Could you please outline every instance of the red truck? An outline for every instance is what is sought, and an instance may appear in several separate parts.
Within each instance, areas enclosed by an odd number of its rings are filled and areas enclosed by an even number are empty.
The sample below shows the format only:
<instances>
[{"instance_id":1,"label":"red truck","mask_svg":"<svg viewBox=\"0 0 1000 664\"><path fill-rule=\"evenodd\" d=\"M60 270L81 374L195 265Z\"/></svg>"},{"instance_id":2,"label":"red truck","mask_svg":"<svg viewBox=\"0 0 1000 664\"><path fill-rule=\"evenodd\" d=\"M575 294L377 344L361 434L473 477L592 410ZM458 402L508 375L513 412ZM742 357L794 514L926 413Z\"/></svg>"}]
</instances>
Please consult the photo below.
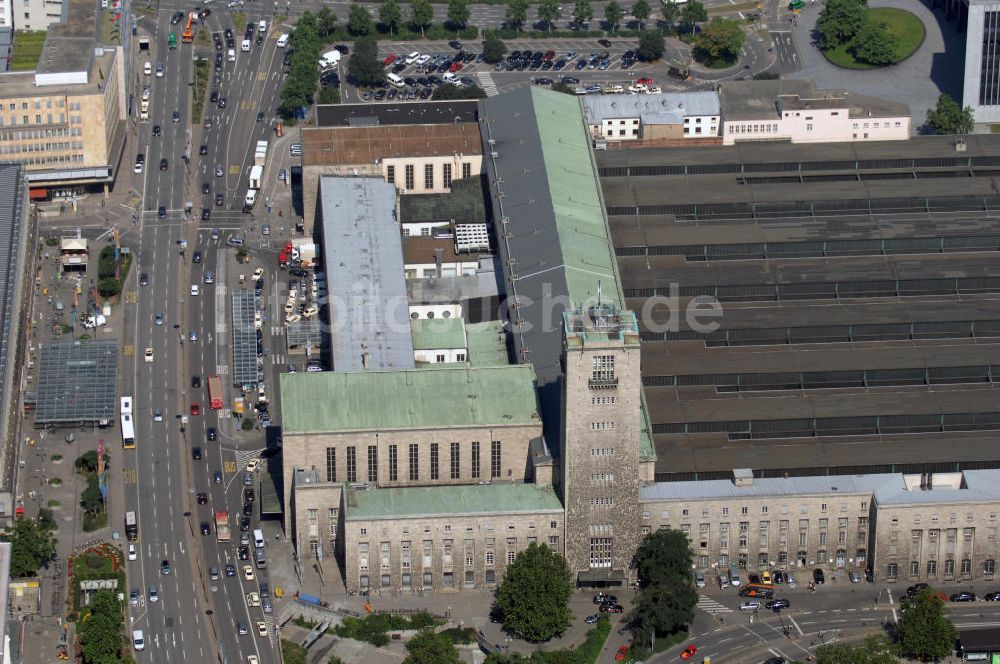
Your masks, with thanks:
<instances>
[{"instance_id":1,"label":"red truck","mask_svg":"<svg viewBox=\"0 0 1000 664\"><path fill-rule=\"evenodd\" d=\"M219 410L223 408L223 396L222 385L220 377L216 375L208 376L208 389L211 408L215 410Z\"/></svg>"}]
</instances>

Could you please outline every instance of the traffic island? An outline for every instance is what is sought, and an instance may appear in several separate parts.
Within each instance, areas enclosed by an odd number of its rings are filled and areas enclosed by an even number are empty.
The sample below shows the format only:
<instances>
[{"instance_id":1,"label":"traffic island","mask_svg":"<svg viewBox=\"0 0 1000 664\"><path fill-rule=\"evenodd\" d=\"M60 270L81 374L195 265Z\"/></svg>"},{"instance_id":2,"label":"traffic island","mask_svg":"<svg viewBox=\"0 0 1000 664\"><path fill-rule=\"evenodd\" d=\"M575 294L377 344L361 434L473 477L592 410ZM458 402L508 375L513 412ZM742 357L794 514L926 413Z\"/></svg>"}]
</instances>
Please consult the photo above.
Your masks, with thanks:
<instances>
[{"instance_id":1,"label":"traffic island","mask_svg":"<svg viewBox=\"0 0 1000 664\"><path fill-rule=\"evenodd\" d=\"M866 22L853 38L822 51L826 59L831 63L841 68L857 70L868 70L891 66L899 63L913 55L923 42L927 31L923 23L914 13L897 8L881 7L868 9L866 13ZM816 26L818 30L823 21L822 13Z\"/></svg>"}]
</instances>

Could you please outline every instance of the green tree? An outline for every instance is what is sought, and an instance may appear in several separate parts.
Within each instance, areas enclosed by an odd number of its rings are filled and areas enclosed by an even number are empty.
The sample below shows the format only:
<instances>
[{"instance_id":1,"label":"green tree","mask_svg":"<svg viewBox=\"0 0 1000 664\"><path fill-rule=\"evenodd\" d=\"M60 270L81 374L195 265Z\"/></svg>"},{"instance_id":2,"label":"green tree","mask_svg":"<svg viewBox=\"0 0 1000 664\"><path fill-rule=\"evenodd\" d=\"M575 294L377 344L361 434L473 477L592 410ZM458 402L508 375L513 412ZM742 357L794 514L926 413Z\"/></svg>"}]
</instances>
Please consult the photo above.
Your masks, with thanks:
<instances>
[{"instance_id":1,"label":"green tree","mask_svg":"<svg viewBox=\"0 0 1000 664\"><path fill-rule=\"evenodd\" d=\"M507 568L503 579L495 594L504 628L520 638L533 642L546 641L560 634L569 626L572 616L568 605L572 590L571 575L567 562L557 551L536 543L532 543L517 555L514 563Z\"/></svg>"},{"instance_id":2,"label":"green tree","mask_svg":"<svg viewBox=\"0 0 1000 664\"><path fill-rule=\"evenodd\" d=\"M57 526L53 510L43 507L39 509L37 520L37 525L42 529L49 532L54 532L57 528Z\"/></svg>"},{"instance_id":3,"label":"green tree","mask_svg":"<svg viewBox=\"0 0 1000 664\"><path fill-rule=\"evenodd\" d=\"M687 536L682 531L670 529L656 531L646 535L640 544L634 559L637 570L639 589L632 615L632 623L637 642L648 643L654 633L671 634L692 621L698 598L692 574L692 557Z\"/></svg>"},{"instance_id":4,"label":"green tree","mask_svg":"<svg viewBox=\"0 0 1000 664\"><path fill-rule=\"evenodd\" d=\"M605 18L608 24L609 31L615 31L625 16L625 11L617 1L618 0L611 0L605 5L604 12Z\"/></svg>"},{"instance_id":5,"label":"green tree","mask_svg":"<svg viewBox=\"0 0 1000 664\"><path fill-rule=\"evenodd\" d=\"M658 60L663 56L666 46L663 34L657 30L645 30L640 32L639 37L639 41L638 54L641 59L650 62Z\"/></svg>"},{"instance_id":6,"label":"green tree","mask_svg":"<svg viewBox=\"0 0 1000 664\"><path fill-rule=\"evenodd\" d=\"M736 61L745 39L745 35L738 21L716 17L702 27L695 41L693 52L695 59L707 63L731 63Z\"/></svg>"},{"instance_id":7,"label":"green tree","mask_svg":"<svg viewBox=\"0 0 1000 664\"><path fill-rule=\"evenodd\" d=\"M411 0L410 7L410 17L409 22L412 29L421 31L422 36L426 28L430 26L433 18L433 8L429 0Z\"/></svg>"},{"instance_id":8,"label":"green tree","mask_svg":"<svg viewBox=\"0 0 1000 664\"><path fill-rule=\"evenodd\" d=\"M379 6L379 19L382 24L388 28L390 34L397 32L402 22L402 10L398 0L387 0Z\"/></svg>"},{"instance_id":9,"label":"green tree","mask_svg":"<svg viewBox=\"0 0 1000 664\"><path fill-rule=\"evenodd\" d=\"M433 629L424 629L417 633L406 645L408 654L403 664L462 664L463 660L459 656L455 648L446 635L435 633Z\"/></svg>"},{"instance_id":10,"label":"green tree","mask_svg":"<svg viewBox=\"0 0 1000 664\"><path fill-rule=\"evenodd\" d=\"M648 0L636 0L632 7L632 16L638 20L640 30L644 27L645 22L648 20L652 13L652 9Z\"/></svg>"},{"instance_id":11,"label":"green tree","mask_svg":"<svg viewBox=\"0 0 1000 664\"><path fill-rule=\"evenodd\" d=\"M74 464L78 471L87 474L95 473L98 465L98 456L96 450L89 450L77 458Z\"/></svg>"},{"instance_id":12,"label":"green tree","mask_svg":"<svg viewBox=\"0 0 1000 664\"><path fill-rule=\"evenodd\" d=\"M875 66L882 66L892 64L895 60L896 49L898 42L897 37L888 31L884 23L871 21L867 21L857 33L851 43L849 50L857 61Z\"/></svg>"},{"instance_id":13,"label":"green tree","mask_svg":"<svg viewBox=\"0 0 1000 664\"><path fill-rule=\"evenodd\" d=\"M680 18L681 14L680 6L672 0L668 0L667 2L661 2L661 15L668 31L672 31L675 25Z\"/></svg>"},{"instance_id":14,"label":"green tree","mask_svg":"<svg viewBox=\"0 0 1000 664\"><path fill-rule=\"evenodd\" d=\"M23 518L16 520L12 526L0 533L0 541L6 541L11 543L11 554L10 573L12 577L32 577L36 575L39 568L49 563L56 556L56 541L53 536L54 528L33 519Z\"/></svg>"},{"instance_id":15,"label":"green tree","mask_svg":"<svg viewBox=\"0 0 1000 664\"><path fill-rule=\"evenodd\" d=\"M973 107L968 106L963 109L952 97L946 94L940 95L935 108L927 111L926 123L937 134L968 134L972 132L975 123Z\"/></svg>"},{"instance_id":16,"label":"green tree","mask_svg":"<svg viewBox=\"0 0 1000 664\"><path fill-rule=\"evenodd\" d=\"M430 99L438 100L485 99L487 96L485 91L478 85L464 85L444 84L435 89Z\"/></svg>"},{"instance_id":17,"label":"green tree","mask_svg":"<svg viewBox=\"0 0 1000 664\"><path fill-rule=\"evenodd\" d=\"M588 23L595 17L591 0L576 0L572 13L573 20L577 28L579 28Z\"/></svg>"},{"instance_id":18,"label":"green tree","mask_svg":"<svg viewBox=\"0 0 1000 664\"><path fill-rule=\"evenodd\" d=\"M317 30L319 35L324 37L328 37L335 33L337 28L338 18L336 14L331 10L329 6L323 6L316 15Z\"/></svg>"},{"instance_id":19,"label":"green tree","mask_svg":"<svg viewBox=\"0 0 1000 664\"><path fill-rule=\"evenodd\" d=\"M456 28L465 28L471 15L471 12L468 5L468 0L449 0L447 11L447 19L450 24Z\"/></svg>"},{"instance_id":20,"label":"green tree","mask_svg":"<svg viewBox=\"0 0 1000 664\"><path fill-rule=\"evenodd\" d=\"M552 85L550 89L553 91L559 92L570 95L576 96L575 89L571 86L565 83L557 82Z\"/></svg>"},{"instance_id":21,"label":"green tree","mask_svg":"<svg viewBox=\"0 0 1000 664\"><path fill-rule=\"evenodd\" d=\"M520 31L527 20L527 13L529 5L528 0L508 0L508 3L505 15L505 19L508 26Z\"/></svg>"},{"instance_id":22,"label":"green tree","mask_svg":"<svg viewBox=\"0 0 1000 664\"><path fill-rule=\"evenodd\" d=\"M944 614L944 602L930 589L923 589L916 596L902 599L900 603L902 615L897 626L897 641L902 654L906 657L923 661L935 661L950 655L959 633L954 625Z\"/></svg>"},{"instance_id":23,"label":"green tree","mask_svg":"<svg viewBox=\"0 0 1000 664\"><path fill-rule=\"evenodd\" d=\"M819 36L820 49L828 50L849 42L854 39L868 20L868 16L866 0L828 0L821 11L816 24L816 30Z\"/></svg>"},{"instance_id":24,"label":"green tree","mask_svg":"<svg viewBox=\"0 0 1000 664\"><path fill-rule=\"evenodd\" d=\"M697 0L691 0L680 9L680 18L681 24L685 32L693 32L697 23L701 23L708 20L708 14L706 9L702 3Z\"/></svg>"},{"instance_id":25,"label":"green tree","mask_svg":"<svg viewBox=\"0 0 1000 664\"><path fill-rule=\"evenodd\" d=\"M83 490L81 498L81 505L85 511L91 514L98 514L103 508L103 500L100 491L97 479L94 475L87 478L87 487Z\"/></svg>"},{"instance_id":26,"label":"green tree","mask_svg":"<svg viewBox=\"0 0 1000 664\"><path fill-rule=\"evenodd\" d=\"M816 664L898 664L899 660L893 652L894 646L882 637L872 636L866 639L863 645L854 645L847 643L836 643L820 646L816 652Z\"/></svg>"},{"instance_id":27,"label":"green tree","mask_svg":"<svg viewBox=\"0 0 1000 664\"><path fill-rule=\"evenodd\" d=\"M550 30L554 27L554 23L562 16L561 8L559 4L559 0L541 0L537 9L540 22L541 22Z\"/></svg>"},{"instance_id":28,"label":"green tree","mask_svg":"<svg viewBox=\"0 0 1000 664\"><path fill-rule=\"evenodd\" d=\"M352 4L350 9L347 27L350 34L354 36L364 36L372 34L375 30L375 22L370 12L363 5L357 4Z\"/></svg>"},{"instance_id":29,"label":"green tree","mask_svg":"<svg viewBox=\"0 0 1000 664\"><path fill-rule=\"evenodd\" d=\"M323 104L337 104L341 103L341 94L339 88L331 86L324 86L320 89L320 93L318 99L318 103Z\"/></svg>"},{"instance_id":30,"label":"green tree","mask_svg":"<svg viewBox=\"0 0 1000 664\"><path fill-rule=\"evenodd\" d=\"M508 50L506 45L500 38L499 34L495 31L488 31L483 42L483 52L485 61L493 64L500 62Z\"/></svg>"},{"instance_id":31,"label":"green tree","mask_svg":"<svg viewBox=\"0 0 1000 664\"><path fill-rule=\"evenodd\" d=\"M111 590L104 589L94 594L89 607L89 615L79 624L78 629L84 661L88 664L110 664L121 661L120 653L123 618L121 607Z\"/></svg>"},{"instance_id":32,"label":"green tree","mask_svg":"<svg viewBox=\"0 0 1000 664\"><path fill-rule=\"evenodd\" d=\"M348 63L348 74L355 83L362 85L376 85L385 81L385 69L382 63L378 58L378 47L374 36L369 35L356 40L354 50Z\"/></svg>"}]
</instances>

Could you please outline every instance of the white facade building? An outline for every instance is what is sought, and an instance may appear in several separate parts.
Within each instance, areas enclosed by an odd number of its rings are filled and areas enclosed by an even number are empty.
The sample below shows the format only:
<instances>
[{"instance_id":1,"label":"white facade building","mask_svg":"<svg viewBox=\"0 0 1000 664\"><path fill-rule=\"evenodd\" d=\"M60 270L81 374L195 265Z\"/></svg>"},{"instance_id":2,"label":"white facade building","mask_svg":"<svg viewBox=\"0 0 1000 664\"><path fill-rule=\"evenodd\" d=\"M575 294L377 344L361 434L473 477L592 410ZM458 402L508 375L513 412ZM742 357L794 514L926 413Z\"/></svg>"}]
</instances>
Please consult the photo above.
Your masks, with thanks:
<instances>
[{"instance_id":1,"label":"white facade building","mask_svg":"<svg viewBox=\"0 0 1000 664\"><path fill-rule=\"evenodd\" d=\"M817 90L812 82L791 80L763 81L748 80L721 83L719 92L723 118L723 144L728 145L752 141L776 141L798 143L907 140L911 133L911 119L909 110L905 105L841 90Z\"/></svg>"},{"instance_id":2,"label":"white facade building","mask_svg":"<svg viewBox=\"0 0 1000 664\"><path fill-rule=\"evenodd\" d=\"M720 106L718 94L714 91L659 94L621 94L587 95L581 97L581 103L592 138L612 141L625 141L714 137L719 135L720 121Z\"/></svg>"}]
</instances>

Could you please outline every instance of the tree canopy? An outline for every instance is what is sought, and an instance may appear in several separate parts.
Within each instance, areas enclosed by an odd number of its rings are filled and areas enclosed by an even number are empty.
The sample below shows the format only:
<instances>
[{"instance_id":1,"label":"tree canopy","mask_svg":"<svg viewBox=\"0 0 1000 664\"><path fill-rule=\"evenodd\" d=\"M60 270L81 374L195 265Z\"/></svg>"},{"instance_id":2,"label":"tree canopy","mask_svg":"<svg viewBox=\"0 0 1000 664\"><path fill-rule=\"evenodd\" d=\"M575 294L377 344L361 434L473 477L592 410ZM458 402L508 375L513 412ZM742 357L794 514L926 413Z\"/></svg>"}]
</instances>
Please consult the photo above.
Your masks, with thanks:
<instances>
[{"instance_id":1,"label":"tree canopy","mask_svg":"<svg viewBox=\"0 0 1000 664\"><path fill-rule=\"evenodd\" d=\"M937 134L967 134L972 132L975 123L973 110L971 106L963 108L950 96L946 94L940 95L935 108L927 111L926 124Z\"/></svg>"},{"instance_id":2,"label":"tree canopy","mask_svg":"<svg viewBox=\"0 0 1000 664\"><path fill-rule=\"evenodd\" d=\"M405 647L409 653L403 664L462 664L463 660L459 656L453 645L446 635L435 633L433 629L424 629L411 638Z\"/></svg>"},{"instance_id":3,"label":"tree canopy","mask_svg":"<svg viewBox=\"0 0 1000 664\"><path fill-rule=\"evenodd\" d=\"M385 69L382 63L378 58L378 47L374 36L369 35L356 40L353 52L348 63L348 74L355 83L362 85L376 85L382 83L385 79Z\"/></svg>"},{"instance_id":4,"label":"tree canopy","mask_svg":"<svg viewBox=\"0 0 1000 664\"><path fill-rule=\"evenodd\" d=\"M485 99L487 96L485 91L479 85L458 85L446 83L435 89L432 96L432 100L452 100L475 99Z\"/></svg>"},{"instance_id":5,"label":"tree canopy","mask_svg":"<svg viewBox=\"0 0 1000 664\"><path fill-rule=\"evenodd\" d=\"M708 20L708 14L706 9L700 1L696 0L691 0L682 6L679 13L681 24L686 32L693 32L696 24L703 22Z\"/></svg>"},{"instance_id":6,"label":"tree canopy","mask_svg":"<svg viewBox=\"0 0 1000 664\"><path fill-rule=\"evenodd\" d=\"M827 0L817 20L816 28L819 38L820 47L825 51L850 42L855 38L868 21L868 10L866 0Z\"/></svg>"},{"instance_id":7,"label":"tree canopy","mask_svg":"<svg viewBox=\"0 0 1000 664\"><path fill-rule=\"evenodd\" d=\"M508 26L520 31L527 19L527 15L529 4L528 0L509 0L505 15L505 20Z\"/></svg>"},{"instance_id":8,"label":"tree canopy","mask_svg":"<svg viewBox=\"0 0 1000 664\"><path fill-rule=\"evenodd\" d=\"M648 0L636 0L632 7L632 15L638 20L640 29L642 29L646 21L648 20L652 13L652 8Z\"/></svg>"},{"instance_id":9,"label":"tree canopy","mask_svg":"<svg viewBox=\"0 0 1000 664\"><path fill-rule=\"evenodd\" d=\"M323 37L327 37L333 34L336 30L339 18L328 6L324 6L316 13L316 25L317 33Z\"/></svg>"},{"instance_id":10,"label":"tree canopy","mask_svg":"<svg viewBox=\"0 0 1000 664\"><path fill-rule=\"evenodd\" d=\"M609 30L613 31L616 30L624 18L625 14L625 10L620 5L617 0L611 0L604 6L604 12L605 18L608 24Z\"/></svg>"},{"instance_id":11,"label":"tree canopy","mask_svg":"<svg viewBox=\"0 0 1000 664\"><path fill-rule=\"evenodd\" d=\"M390 34L398 31L402 21L402 10L398 0L387 0L379 6L379 22L388 29Z\"/></svg>"},{"instance_id":12,"label":"tree canopy","mask_svg":"<svg viewBox=\"0 0 1000 664\"><path fill-rule=\"evenodd\" d=\"M121 661L121 632L123 621L123 614L119 603L111 590L104 589L97 592L92 596L88 616L77 626L84 661L88 664L114 664Z\"/></svg>"},{"instance_id":13,"label":"tree canopy","mask_svg":"<svg viewBox=\"0 0 1000 664\"><path fill-rule=\"evenodd\" d=\"M500 38L499 34L493 30L486 33L483 43L483 48L484 60L489 63L494 64L501 61L501 60L507 52L507 46Z\"/></svg>"},{"instance_id":14,"label":"tree canopy","mask_svg":"<svg viewBox=\"0 0 1000 664\"><path fill-rule=\"evenodd\" d=\"M562 11L558 0L540 0L537 10L540 21L549 29L553 28L556 21L561 17Z\"/></svg>"},{"instance_id":15,"label":"tree canopy","mask_svg":"<svg viewBox=\"0 0 1000 664\"><path fill-rule=\"evenodd\" d=\"M433 8L429 0L411 0L410 5L410 25L414 30L418 30L423 34L426 28L431 24L433 17Z\"/></svg>"},{"instance_id":16,"label":"tree canopy","mask_svg":"<svg viewBox=\"0 0 1000 664\"><path fill-rule=\"evenodd\" d=\"M591 1L592 0L576 0L572 12L573 20L577 27L579 27L590 22L594 17L593 7Z\"/></svg>"},{"instance_id":17,"label":"tree canopy","mask_svg":"<svg viewBox=\"0 0 1000 664\"><path fill-rule=\"evenodd\" d=\"M661 2L661 15L667 28L672 30L674 25L678 22L681 14L680 6L672 0L668 0L667 2Z\"/></svg>"},{"instance_id":18,"label":"tree canopy","mask_svg":"<svg viewBox=\"0 0 1000 664\"><path fill-rule=\"evenodd\" d=\"M449 0L447 11L447 20L453 27L464 28L467 24L471 15L467 0Z\"/></svg>"},{"instance_id":19,"label":"tree canopy","mask_svg":"<svg viewBox=\"0 0 1000 664\"><path fill-rule=\"evenodd\" d=\"M56 554L56 541L53 535L55 525L50 522L42 522L26 518L22 518L15 521L13 525L0 534L0 540L11 542L11 552L10 575L14 577L34 577L42 566L53 560Z\"/></svg>"},{"instance_id":20,"label":"tree canopy","mask_svg":"<svg viewBox=\"0 0 1000 664\"><path fill-rule=\"evenodd\" d=\"M902 615L897 626L897 640L901 653L907 657L924 661L935 661L950 655L958 635L957 629L944 613L944 601L930 589L923 589L915 596L902 599L900 603Z\"/></svg>"},{"instance_id":21,"label":"tree canopy","mask_svg":"<svg viewBox=\"0 0 1000 664\"><path fill-rule=\"evenodd\" d=\"M700 61L710 63L724 63L735 62L737 58L745 40L745 34L737 21L720 17L715 17L702 28L695 41L694 57Z\"/></svg>"},{"instance_id":22,"label":"tree canopy","mask_svg":"<svg viewBox=\"0 0 1000 664\"><path fill-rule=\"evenodd\" d=\"M867 21L860 29L851 42L850 51L857 61L875 66L882 66L892 64L896 59L896 50L898 42L898 38L887 30L884 23L877 23L873 21Z\"/></svg>"},{"instance_id":23,"label":"tree canopy","mask_svg":"<svg viewBox=\"0 0 1000 664\"><path fill-rule=\"evenodd\" d=\"M663 34L657 30L645 30L640 32L639 39L638 53L640 59L651 62L659 59L663 56L666 46Z\"/></svg>"},{"instance_id":24,"label":"tree canopy","mask_svg":"<svg viewBox=\"0 0 1000 664\"><path fill-rule=\"evenodd\" d=\"M871 636L861 645L839 642L820 646L817 650L815 660L817 664L898 664L899 660L894 653L893 645L881 637Z\"/></svg>"},{"instance_id":25,"label":"tree canopy","mask_svg":"<svg viewBox=\"0 0 1000 664\"><path fill-rule=\"evenodd\" d=\"M375 22L370 12L363 5L357 4L352 4L349 13L347 27L349 33L353 36L363 36L375 33Z\"/></svg>"},{"instance_id":26,"label":"tree canopy","mask_svg":"<svg viewBox=\"0 0 1000 664\"><path fill-rule=\"evenodd\" d=\"M519 637L531 642L546 641L564 632L571 622L572 614L568 606L572 590L572 577L567 563L561 554L547 546L532 542L528 547L520 552L512 565L508 566L502 581L495 594L504 629Z\"/></svg>"},{"instance_id":27,"label":"tree canopy","mask_svg":"<svg viewBox=\"0 0 1000 664\"><path fill-rule=\"evenodd\" d=\"M638 575L639 589L631 619L632 628L639 642L648 643L653 633L668 634L675 632L692 621L698 597L692 574L692 557L687 536L681 530L656 530L644 537L635 555L635 563Z\"/></svg>"}]
</instances>

